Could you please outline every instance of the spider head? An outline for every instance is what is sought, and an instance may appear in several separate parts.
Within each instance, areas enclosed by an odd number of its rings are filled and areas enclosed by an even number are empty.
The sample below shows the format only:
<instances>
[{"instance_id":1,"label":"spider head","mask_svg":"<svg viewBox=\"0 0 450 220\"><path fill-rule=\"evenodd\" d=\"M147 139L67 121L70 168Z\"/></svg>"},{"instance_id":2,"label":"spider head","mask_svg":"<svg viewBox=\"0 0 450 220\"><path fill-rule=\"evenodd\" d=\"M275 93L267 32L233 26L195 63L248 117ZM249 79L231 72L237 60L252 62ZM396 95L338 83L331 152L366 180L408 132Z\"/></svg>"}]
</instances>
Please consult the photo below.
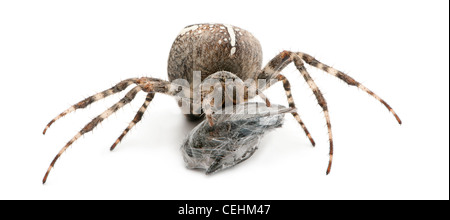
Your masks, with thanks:
<instances>
[{"instance_id":1,"label":"spider head","mask_svg":"<svg viewBox=\"0 0 450 220\"><path fill-rule=\"evenodd\" d=\"M244 102L246 100L245 95L245 85L243 81L235 74L227 71L219 71L210 75L202 82L201 91L204 98L208 96L210 100L214 100L214 104L213 104L216 108L220 108L224 106L234 105L240 103Z\"/></svg>"}]
</instances>

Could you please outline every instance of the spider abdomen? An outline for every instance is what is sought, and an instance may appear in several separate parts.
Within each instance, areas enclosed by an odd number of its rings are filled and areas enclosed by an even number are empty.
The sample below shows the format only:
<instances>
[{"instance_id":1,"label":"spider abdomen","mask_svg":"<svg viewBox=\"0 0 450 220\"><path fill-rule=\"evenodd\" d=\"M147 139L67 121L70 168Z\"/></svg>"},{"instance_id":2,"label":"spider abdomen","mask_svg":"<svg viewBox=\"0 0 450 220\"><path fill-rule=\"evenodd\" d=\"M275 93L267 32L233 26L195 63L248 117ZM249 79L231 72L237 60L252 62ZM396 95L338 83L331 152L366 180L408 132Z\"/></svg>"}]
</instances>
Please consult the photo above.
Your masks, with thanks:
<instances>
[{"instance_id":1,"label":"spider abdomen","mask_svg":"<svg viewBox=\"0 0 450 220\"><path fill-rule=\"evenodd\" d=\"M170 81L177 79L183 79L188 81L192 87L194 71L199 71L202 81L208 76L218 71L224 70L235 74L244 81L247 79L255 79L258 72L261 68L262 64L262 50L259 41L249 32L240 28L231 25L219 24L197 24L188 26L181 31L175 40L170 51L168 62L168 76Z\"/></svg>"}]
</instances>

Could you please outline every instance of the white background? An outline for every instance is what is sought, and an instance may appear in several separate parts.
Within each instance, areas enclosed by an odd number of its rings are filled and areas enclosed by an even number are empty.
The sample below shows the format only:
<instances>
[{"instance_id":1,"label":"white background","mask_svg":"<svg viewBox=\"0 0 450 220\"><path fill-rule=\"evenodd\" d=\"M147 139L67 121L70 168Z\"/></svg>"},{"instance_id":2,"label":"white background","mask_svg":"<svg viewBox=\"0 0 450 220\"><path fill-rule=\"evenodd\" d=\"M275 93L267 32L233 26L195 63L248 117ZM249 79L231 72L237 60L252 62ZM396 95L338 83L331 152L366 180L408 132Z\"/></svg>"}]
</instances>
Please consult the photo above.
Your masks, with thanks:
<instances>
[{"instance_id":1,"label":"white background","mask_svg":"<svg viewBox=\"0 0 450 220\"><path fill-rule=\"evenodd\" d=\"M449 16L448 1L249 1L135 1L0 1L0 94L1 98L0 155L0 199L449 199ZM331 174L326 176L328 141L324 117L312 93L295 68L289 67L283 73L290 79L300 114L317 143L314 149L292 116L287 114L285 126L266 135L258 151L248 160L231 169L209 176L197 171L186 169L179 149L184 137L194 126L185 120L172 97L157 95L142 120L112 153L108 149L127 125L143 102L145 94L139 94L135 100L78 141L59 159L44 186L41 181L46 169L57 152L89 121L118 100L124 93L109 98L65 117L53 125L44 137L42 130L52 118L78 101L130 77L148 76L167 79L166 67L169 50L178 32L187 25L207 22L228 23L249 30L260 40L264 51L264 64L282 50L302 51L349 74L388 102L404 122L400 126L385 107L367 94L311 67L309 71L324 94L329 106L335 145L335 156ZM287 104L281 84L267 90L267 94L273 103Z\"/></svg>"}]
</instances>

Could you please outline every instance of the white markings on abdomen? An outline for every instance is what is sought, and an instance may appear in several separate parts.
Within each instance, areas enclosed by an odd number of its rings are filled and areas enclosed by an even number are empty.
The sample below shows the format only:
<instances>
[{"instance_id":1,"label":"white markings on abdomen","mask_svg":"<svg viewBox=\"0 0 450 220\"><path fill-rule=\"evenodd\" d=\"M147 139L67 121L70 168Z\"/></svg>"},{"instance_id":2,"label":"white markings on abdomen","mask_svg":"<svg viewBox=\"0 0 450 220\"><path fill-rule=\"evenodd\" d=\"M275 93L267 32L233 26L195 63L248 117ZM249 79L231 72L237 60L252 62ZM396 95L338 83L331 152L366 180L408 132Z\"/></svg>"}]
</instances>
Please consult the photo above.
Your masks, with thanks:
<instances>
[{"instance_id":1,"label":"white markings on abdomen","mask_svg":"<svg viewBox=\"0 0 450 220\"><path fill-rule=\"evenodd\" d=\"M236 36L234 30L232 26L228 24L224 24L224 25L227 29L228 33L230 37L230 43L232 47L230 52L230 56L232 56L236 51Z\"/></svg>"},{"instance_id":2,"label":"white markings on abdomen","mask_svg":"<svg viewBox=\"0 0 450 220\"><path fill-rule=\"evenodd\" d=\"M187 27L182 30L179 34L179 35L183 35L188 32L192 30L192 31L197 29L199 26L197 25L194 25Z\"/></svg>"},{"instance_id":3,"label":"white markings on abdomen","mask_svg":"<svg viewBox=\"0 0 450 220\"><path fill-rule=\"evenodd\" d=\"M237 44L236 40L236 31L240 34L242 36L242 32L239 32L240 28L239 30L237 27L235 32L235 30L233 26L228 24L217 24L219 29L218 30L224 34L225 30L228 32L229 38L223 36L223 38L218 41L218 44L222 44L224 42L229 42L231 46L230 52L230 56L233 56L236 52L237 49L236 44ZM180 32L178 36L180 36L189 35L190 33L194 34L194 31L196 31L195 33L201 35L203 31L207 29L209 26L209 30L211 33L218 29L213 28L217 25L215 24L205 24L201 25L193 25L185 28Z\"/></svg>"}]
</instances>

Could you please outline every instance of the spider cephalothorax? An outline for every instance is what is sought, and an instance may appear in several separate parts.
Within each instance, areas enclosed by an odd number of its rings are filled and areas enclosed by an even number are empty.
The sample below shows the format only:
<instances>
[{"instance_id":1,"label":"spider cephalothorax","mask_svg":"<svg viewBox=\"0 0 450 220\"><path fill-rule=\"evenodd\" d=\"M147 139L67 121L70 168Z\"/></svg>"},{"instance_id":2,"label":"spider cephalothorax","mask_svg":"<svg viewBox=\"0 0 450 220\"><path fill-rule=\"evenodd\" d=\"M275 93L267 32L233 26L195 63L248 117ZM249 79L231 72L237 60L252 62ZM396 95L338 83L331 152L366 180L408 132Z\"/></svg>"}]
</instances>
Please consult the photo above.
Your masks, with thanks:
<instances>
[{"instance_id":1,"label":"spider cephalothorax","mask_svg":"<svg viewBox=\"0 0 450 220\"><path fill-rule=\"evenodd\" d=\"M134 118L112 146L112 151L134 125L140 121L149 104L157 92L177 97L179 105L190 119L201 119L205 115L210 125L215 125L211 116L218 108L245 102L256 96L260 96L266 100L266 105L271 106L269 102L262 93L264 89L272 85L278 81L282 81L290 109L296 108L291 92L289 80L280 73L292 61L311 89L323 111L327 124L330 147L327 175L331 170L333 152L333 143L331 125L327 104L321 92L305 68L305 63L320 69L340 79L350 85L355 86L366 92L382 103L395 117L400 125L401 120L390 106L374 93L352 78L342 72L320 62L310 55L300 52L283 51L273 58L266 66L262 68L262 50L259 42L250 32L234 26L222 24L196 24L184 28L175 39L170 52L168 62L168 71L169 81L147 77L126 79L120 82L111 88L82 100L57 116L47 125L43 133L58 119L77 109L84 108L92 103L108 96L125 90L129 85L135 85L121 100L91 121L66 144L55 157L51 163L44 177L43 182L47 180L48 175L57 160L66 149L81 136L90 131L106 118L125 105L131 102L139 91L147 92L146 99ZM316 144L296 111L291 113L301 126L312 144ZM228 81L233 81L231 90ZM217 96L218 90L222 92Z\"/></svg>"}]
</instances>

